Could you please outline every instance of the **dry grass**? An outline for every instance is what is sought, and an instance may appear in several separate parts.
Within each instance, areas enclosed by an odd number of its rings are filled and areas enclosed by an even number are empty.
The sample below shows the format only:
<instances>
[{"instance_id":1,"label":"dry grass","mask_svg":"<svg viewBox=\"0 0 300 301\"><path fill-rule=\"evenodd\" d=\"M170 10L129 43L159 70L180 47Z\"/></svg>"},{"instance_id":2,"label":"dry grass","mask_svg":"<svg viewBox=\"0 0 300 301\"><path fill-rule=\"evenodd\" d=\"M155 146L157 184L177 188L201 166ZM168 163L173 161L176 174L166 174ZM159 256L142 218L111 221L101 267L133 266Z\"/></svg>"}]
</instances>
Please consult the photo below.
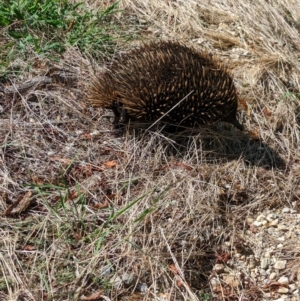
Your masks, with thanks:
<instances>
[{"instance_id":1,"label":"dry grass","mask_svg":"<svg viewBox=\"0 0 300 301\"><path fill-rule=\"evenodd\" d=\"M94 69L101 68L102 62L92 62L84 57L75 49L69 48L60 62L47 61L37 56L29 57L35 62L29 72L21 60L11 62L10 68L19 67L24 81L38 75L45 75L50 69L71 71L76 77L75 82L65 83L58 81L20 93L1 95L0 144L0 282L0 300L96 300L100 299L191 300L261 300L263 282L245 286L251 275L244 274L237 289L228 297L226 292L213 295L209 280L214 265L222 254L234 252L239 244L249 247L255 254L257 248L255 236L244 238L249 226L247 219L267 209L289 207L299 211L300 191L300 76L300 1L214 1L146 1L124 0L119 3L125 12L119 18L130 18L139 31L142 40L161 39L173 39L216 54L230 66L243 103L240 115L248 131L240 133L229 125L221 124L200 131L199 135L185 139L168 138L157 132L137 135L131 132L121 136L114 134L104 112L85 106L86 90L93 76ZM17 216L12 214L10 206L17 201L21 204L27 192L31 192L29 208ZM277 256L293 255L295 241L286 244L285 253ZM147 283L148 289L144 294L139 294L141 283ZM295 258L294 267L300 264Z\"/></svg>"}]
</instances>

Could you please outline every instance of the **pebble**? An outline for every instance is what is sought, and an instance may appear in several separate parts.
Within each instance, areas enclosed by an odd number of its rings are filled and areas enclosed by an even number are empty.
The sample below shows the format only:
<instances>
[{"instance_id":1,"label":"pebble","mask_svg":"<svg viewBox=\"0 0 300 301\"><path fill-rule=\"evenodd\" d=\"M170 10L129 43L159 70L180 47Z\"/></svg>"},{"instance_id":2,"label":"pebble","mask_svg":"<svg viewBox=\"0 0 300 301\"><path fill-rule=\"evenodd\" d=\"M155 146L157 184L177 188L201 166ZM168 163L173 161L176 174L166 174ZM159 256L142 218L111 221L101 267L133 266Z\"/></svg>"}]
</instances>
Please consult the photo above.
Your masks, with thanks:
<instances>
[{"instance_id":1,"label":"pebble","mask_svg":"<svg viewBox=\"0 0 300 301\"><path fill-rule=\"evenodd\" d=\"M285 207L282 209L282 213L289 213L290 212L290 208L286 207Z\"/></svg>"},{"instance_id":2,"label":"pebble","mask_svg":"<svg viewBox=\"0 0 300 301\"><path fill-rule=\"evenodd\" d=\"M136 276L134 274L124 273L121 278L122 278L123 283L125 287L130 287L135 282L136 278Z\"/></svg>"},{"instance_id":3,"label":"pebble","mask_svg":"<svg viewBox=\"0 0 300 301\"><path fill-rule=\"evenodd\" d=\"M254 221L254 219L249 217L248 219L247 217L247 222L248 224L252 224Z\"/></svg>"},{"instance_id":4,"label":"pebble","mask_svg":"<svg viewBox=\"0 0 300 301\"><path fill-rule=\"evenodd\" d=\"M278 229L284 231L288 231L289 229L286 225L282 224L279 224L278 227Z\"/></svg>"},{"instance_id":5,"label":"pebble","mask_svg":"<svg viewBox=\"0 0 300 301\"><path fill-rule=\"evenodd\" d=\"M101 273L100 276L103 277L109 277L107 276L111 275L112 271L112 269L111 265L106 265L101 269Z\"/></svg>"},{"instance_id":6,"label":"pebble","mask_svg":"<svg viewBox=\"0 0 300 301\"><path fill-rule=\"evenodd\" d=\"M269 265L270 263L270 259L268 258L262 258L261 260L261 264L260 265L262 269L266 269Z\"/></svg>"},{"instance_id":7,"label":"pebble","mask_svg":"<svg viewBox=\"0 0 300 301\"><path fill-rule=\"evenodd\" d=\"M148 288L147 284L145 283L138 283L136 286L136 290L142 294L145 294L147 292Z\"/></svg>"},{"instance_id":8,"label":"pebble","mask_svg":"<svg viewBox=\"0 0 300 301\"><path fill-rule=\"evenodd\" d=\"M271 221L269 225L274 227L278 225L279 220L278 219L274 219L276 220Z\"/></svg>"},{"instance_id":9,"label":"pebble","mask_svg":"<svg viewBox=\"0 0 300 301\"><path fill-rule=\"evenodd\" d=\"M215 278L212 278L210 281L210 283L213 289L220 285L220 283L219 279Z\"/></svg>"},{"instance_id":10,"label":"pebble","mask_svg":"<svg viewBox=\"0 0 300 301\"><path fill-rule=\"evenodd\" d=\"M274 268L280 270L285 269L287 261L285 260L277 260L274 265Z\"/></svg>"},{"instance_id":11,"label":"pebble","mask_svg":"<svg viewBox=\"0 0 300 301\"><path fill-rule=\"evenodd\" d=\"M271 253L270 252L266 252L264 255L265 258L270 258L271 257Z\"/></svg>"},{"instance_id":12,"label":"pebble","mask_svg":"<svg viewBox=\"0 0 300 301\"><path fill-rule=\"evenodd\" d=\"M259 221L254 221L253 224L253 226L257 227L261 227L263 224L263 222Z\"/></svg>"},{"instance_id":13,"label":"pebble","mask_svg":"<svg viewBox=\"0 0 300 301\"><path fill-rule=\"evenodd\" d=\"M266 276L267 272L266 274L266 270L262 269L259 271L259 272L261 276Z\"/></svg>"},{"instance_id":14,"label":"pebble","mask_svg":"<svg viewBox=\"0 0 300 301\"><path fill-rule=\"evenodd\" d=\"M222 264L215 264L215 267L214 265L213 270L217 272L218 273L220 273L224 271L225 266Z\"/></svg>"},{"instance_id":15,"label":"pebble","mask_svg":"<svg viewBox=\"0 0 300 301\"><path fill-rule=\"evenodd\" d=\"M289 292L289 289L285 287L280 287L277 291L278 293L285 294Z\"/></svg>"},{"instance_id":16,"label":"pebble","mask_svg":"<svg viewBox=\"0 0 300 301\"><path fill-rule=\"evenodd\" d=\"M110 281L114 288L118 289L120 288L122 284L122 280L120 276L116 275L110 280L112 281Z\"/></svg>"},{"instance_id":17,"label":"pebble","mask_svg":"<svg viewBox=\"0 0 300 301\"><path fill-rule=\"evenodd\" d=\"M262 215L257 216L256 221L262 221L266 219L265 215L261 214Z\"/></svg>"},{"instance_id":18,"label":"pebble","mask_svg":"<svg viewBox=\"0 0 300 301\"><path fill-rule=\"evenodd\" d=\"M226 284L233 288L234 288L238 287L239 283L238 279L233 275L224 275L223 280Z\"/></svg>"},{"instance_id":19,"label":"pebble","mask_svg":"<svg viewBox=\"0 0 300 301\"><path fill-rule=\"evenodd\" d=\"M268 215L266 219L267 219L267 221L271 222L276 219L276 214L272 213Z\"/></svg>"},{"instance_id":20,"label":"pebble","mask_svg":"<svg viewBox=\"0 0 300 301\"><path fill-rule=\"evenodd\" d=\"M272 272L269 277L270 280L274 280L276 278L277 274L274 272Z\"/></svg>"},{"instance_id":21,"label":"pebble","mask_svg":"<svg viewBox=\"0 0 300 301\"><path fill-rule=\"evenodd\" d=\"M285 285L289 284L289 279L285 276L283 276L279 278L278 281L279 283Z\"/></svg>"},{"instance_id":22,"label":"pebble","mask_svg":"<svg viewBox=\"0 0 300 301\"><path fill-rule=\"evenodd\" d=\"M292 292L294 292L297 288L296 284L292 283L294 284L290 284L289 287Z\"/></svg>"}]
</instances>

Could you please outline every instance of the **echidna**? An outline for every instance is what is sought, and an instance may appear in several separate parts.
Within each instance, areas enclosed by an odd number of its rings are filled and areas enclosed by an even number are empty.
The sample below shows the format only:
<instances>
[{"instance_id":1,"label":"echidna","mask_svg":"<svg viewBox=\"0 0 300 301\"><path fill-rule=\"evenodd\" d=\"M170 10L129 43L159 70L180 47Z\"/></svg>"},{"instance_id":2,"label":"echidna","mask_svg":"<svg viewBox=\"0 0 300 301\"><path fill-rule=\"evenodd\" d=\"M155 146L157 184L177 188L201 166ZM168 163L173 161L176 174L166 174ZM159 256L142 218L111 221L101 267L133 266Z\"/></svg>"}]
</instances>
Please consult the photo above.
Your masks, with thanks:
<instances>
[{"instance_id":1,"label":"echidna","mask_svg":"<svg viewBox=\"0 0 300 301\"><path fill-rule=\"evenodd\" d=\"M123 54L117 56L109 66L91 86L89 94L89 101L92 105L114 110L115 118L114 124L122 122L135 121L152 124L157 122L172 125L172 129L193 128L213 123L220 120L231 123L240 130L244 129L236 118L238 102L236 90L232 79L227 70L217 59L176 42L162 41L147 44Z\"/></svg>"}]
</instances>

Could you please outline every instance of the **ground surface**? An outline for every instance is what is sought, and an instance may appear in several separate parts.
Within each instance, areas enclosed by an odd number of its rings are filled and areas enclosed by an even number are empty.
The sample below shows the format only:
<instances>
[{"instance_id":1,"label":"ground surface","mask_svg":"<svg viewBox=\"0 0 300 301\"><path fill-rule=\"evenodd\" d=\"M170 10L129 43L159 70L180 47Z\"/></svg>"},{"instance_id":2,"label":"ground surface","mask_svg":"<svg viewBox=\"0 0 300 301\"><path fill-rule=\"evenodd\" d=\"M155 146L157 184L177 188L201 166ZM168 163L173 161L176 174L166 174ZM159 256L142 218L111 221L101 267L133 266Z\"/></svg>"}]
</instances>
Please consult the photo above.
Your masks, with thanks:
<instances>
[{"instance_id":1,"label":"ground surface","mask_svg":"<svg viewBox=\"0 0 300 301\"><path fill-rule=\"evenodd\" d=\"M138 38L116 43L116 51L128 49L143 40L167 39L176 40L217 55L231 68L240 98L239 118L247 130L240 132L228 124L216 124L185 140L165 137L157 132L142 134L127 133L120 135L113 131L107 112L92 108L85 102L88 85L110 57L94 60L74 47L68 47L59 60L55 61L32 52L25 58L15 58L6 68L20 71L17 77L10 74L1 80L0 121L0 300L253 300L300 300L300 111L300 1L216 1L146 1L124 0L118 5L122 11L111 18L117 24L126 23Z\"/></svg>"}]
</instances>

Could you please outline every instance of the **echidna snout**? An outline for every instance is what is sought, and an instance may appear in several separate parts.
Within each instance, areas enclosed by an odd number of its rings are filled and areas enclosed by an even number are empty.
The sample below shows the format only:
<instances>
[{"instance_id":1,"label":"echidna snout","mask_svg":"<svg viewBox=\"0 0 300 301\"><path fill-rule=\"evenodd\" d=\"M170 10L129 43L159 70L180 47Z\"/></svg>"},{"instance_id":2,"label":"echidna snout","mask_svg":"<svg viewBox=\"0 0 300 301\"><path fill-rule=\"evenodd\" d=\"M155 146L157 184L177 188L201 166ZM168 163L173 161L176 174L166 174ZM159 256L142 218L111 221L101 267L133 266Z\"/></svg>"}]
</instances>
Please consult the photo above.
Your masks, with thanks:
<instances>
[{"instance_id":1,"label":"echidna snout","mask_svg":"<svg viewBox=\"0 0 300 301\"><path fill-rule=\"evenodd\" d=\"M139 48L117 56L111 64L92 84L89 94L89 101L92 105L113 110L115 115L115 123L131 121L137 121L152 124L157 122L175 126L179 128L193 128L211 124L217 121L225 121L231 123L240 130L244 129L236 117L238 102L237 94L232 78L225 67L214 58L204 53L200 53L193 49L175 42L167 42L161 41L143 45Z\"/></svg>"}]
</instances>

